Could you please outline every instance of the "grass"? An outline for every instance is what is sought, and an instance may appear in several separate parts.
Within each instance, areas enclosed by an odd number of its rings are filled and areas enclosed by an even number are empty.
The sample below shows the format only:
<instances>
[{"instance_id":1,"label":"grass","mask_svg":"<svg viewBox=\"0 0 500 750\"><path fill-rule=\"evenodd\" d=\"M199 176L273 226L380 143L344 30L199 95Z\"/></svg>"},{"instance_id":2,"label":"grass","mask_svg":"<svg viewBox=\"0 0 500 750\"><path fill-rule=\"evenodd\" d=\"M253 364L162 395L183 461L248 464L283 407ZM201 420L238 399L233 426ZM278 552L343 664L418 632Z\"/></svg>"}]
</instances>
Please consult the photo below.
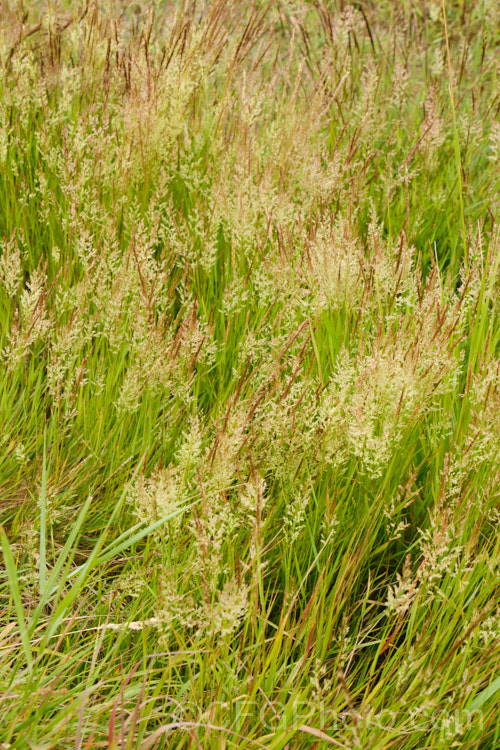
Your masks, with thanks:
<instances>
[{"instance_id":1,"label":"grass","mask_svg":"<svg viewBox=\"0 0 500 750\"><path fill-rule=\"evenodd\" d=\"M498 54L500 19L494 1L282 2L15 3L0 1L0 488L2 565L0 569L0 747L5 748L271 748L495 748L500 745L499 698L500 630L499 563L500 417L499 214L500 104Z\"/></svg>"}]
</instances>

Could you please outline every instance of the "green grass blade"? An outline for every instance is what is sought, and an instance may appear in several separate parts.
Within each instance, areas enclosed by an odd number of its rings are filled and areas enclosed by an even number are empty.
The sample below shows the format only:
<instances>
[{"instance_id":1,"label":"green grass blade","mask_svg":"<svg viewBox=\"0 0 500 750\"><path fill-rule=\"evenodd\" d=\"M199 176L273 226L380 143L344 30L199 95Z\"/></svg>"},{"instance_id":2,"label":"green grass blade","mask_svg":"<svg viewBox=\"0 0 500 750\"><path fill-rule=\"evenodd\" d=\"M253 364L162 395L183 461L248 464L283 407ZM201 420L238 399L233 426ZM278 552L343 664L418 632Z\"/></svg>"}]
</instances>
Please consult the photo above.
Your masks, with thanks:
<instances>
[{"instance_id":1,"label":"green grass blade","mask_svg":"<svg viewBox=\"0 0 500 750\"><path fill-rule=\"evenodd\" d=\"M475 698L470 705L469 709L473 711L479 709L491 698L500 690L500 676L498 676L491 684L480 693Z\"/></svg>"},{"instance_id":2,"label":"green grass blade","mask_svg":"<svg viewBox=\"0 0 500 750\"><path fill-rule=\"evenodd\" d=\"M39 578L39 590L40 596L43 596L46 584L46 508L47 476L46 453L46 427L44 427L43 457L42 466L42 479L40 499L40 521Z\"/></svg>"},{"instance_id":3,"label":"green grass blade","mask_svg":"<svg viewBox=\"0 0 500 750\"><path fill-rule=\"evenodd\" d=\"M0 533L1 543L8 582L16 613L20 633L21 641L28 668L31 672L33 665L33 659L31 651L30 640L26 623L23 605L22 604L17 570L8 539L6 534L4 528L0 526Z\"/></svg>"}]
</instances>

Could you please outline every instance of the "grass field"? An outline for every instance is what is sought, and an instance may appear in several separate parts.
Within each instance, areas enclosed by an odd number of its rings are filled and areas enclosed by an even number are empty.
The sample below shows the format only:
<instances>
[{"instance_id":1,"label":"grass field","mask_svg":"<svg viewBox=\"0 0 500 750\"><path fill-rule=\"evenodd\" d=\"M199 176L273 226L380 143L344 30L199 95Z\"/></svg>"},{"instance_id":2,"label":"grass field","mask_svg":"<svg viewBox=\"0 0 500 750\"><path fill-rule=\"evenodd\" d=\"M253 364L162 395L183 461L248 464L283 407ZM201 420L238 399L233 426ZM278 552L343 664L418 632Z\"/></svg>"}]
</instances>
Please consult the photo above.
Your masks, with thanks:
<instances>
[{"instance_id":1,"label":"grass field","mask_svg":"<svg viewBox=\"0 0 500 750\"><path fill-rule=\"evenodd\" d=\"M323 748L496 750L500 743L500 6L495 0L251 0L144 3L0 0L0 490L2 563L0 567L0 748L21 750Z\"/></svg>"}]
</instances>

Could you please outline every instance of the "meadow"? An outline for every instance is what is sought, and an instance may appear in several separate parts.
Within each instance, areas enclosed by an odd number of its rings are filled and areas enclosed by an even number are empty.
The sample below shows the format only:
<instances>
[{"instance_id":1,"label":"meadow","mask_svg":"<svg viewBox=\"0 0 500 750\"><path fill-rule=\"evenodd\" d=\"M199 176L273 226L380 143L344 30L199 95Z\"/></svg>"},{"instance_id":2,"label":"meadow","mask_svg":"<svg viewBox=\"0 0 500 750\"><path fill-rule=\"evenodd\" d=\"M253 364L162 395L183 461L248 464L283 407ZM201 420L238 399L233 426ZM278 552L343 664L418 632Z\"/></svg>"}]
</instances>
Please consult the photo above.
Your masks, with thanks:
<instances>
[{"instance_id":1,"label":"meadow","mask_svg":"<svg viewBox=\"0 0 500 750\"><path fill-rule=\"evenodd\" d=\"M119 0L0 1L0 750L193 750L339 748L496 750L500 743L500 6L496 0L150 0L128 4Z\"/></svg>"}]
</instances>

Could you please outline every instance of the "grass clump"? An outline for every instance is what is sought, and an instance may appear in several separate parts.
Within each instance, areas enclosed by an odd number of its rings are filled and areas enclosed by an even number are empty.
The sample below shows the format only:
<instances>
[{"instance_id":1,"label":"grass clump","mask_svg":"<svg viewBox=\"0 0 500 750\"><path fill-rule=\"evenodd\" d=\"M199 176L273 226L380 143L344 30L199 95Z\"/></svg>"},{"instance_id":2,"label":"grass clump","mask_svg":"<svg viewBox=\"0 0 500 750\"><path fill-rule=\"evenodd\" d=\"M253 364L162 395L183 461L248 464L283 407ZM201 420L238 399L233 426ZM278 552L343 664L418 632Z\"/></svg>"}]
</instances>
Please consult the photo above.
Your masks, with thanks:
<instances>
[{"instance_id":1,"label":"grass clump","mask_svg":"<svg viewBox=\"0 0 500 750\"><path fill-rule=\"evenodd\" d=\"M493 748L498 745L500 416L499 215L499 15L495 2L286 2L16 3L0 3L0 359L2 553L0 588L0 740L4 748L273 748Z\"/></svg>"}]
</instances>

